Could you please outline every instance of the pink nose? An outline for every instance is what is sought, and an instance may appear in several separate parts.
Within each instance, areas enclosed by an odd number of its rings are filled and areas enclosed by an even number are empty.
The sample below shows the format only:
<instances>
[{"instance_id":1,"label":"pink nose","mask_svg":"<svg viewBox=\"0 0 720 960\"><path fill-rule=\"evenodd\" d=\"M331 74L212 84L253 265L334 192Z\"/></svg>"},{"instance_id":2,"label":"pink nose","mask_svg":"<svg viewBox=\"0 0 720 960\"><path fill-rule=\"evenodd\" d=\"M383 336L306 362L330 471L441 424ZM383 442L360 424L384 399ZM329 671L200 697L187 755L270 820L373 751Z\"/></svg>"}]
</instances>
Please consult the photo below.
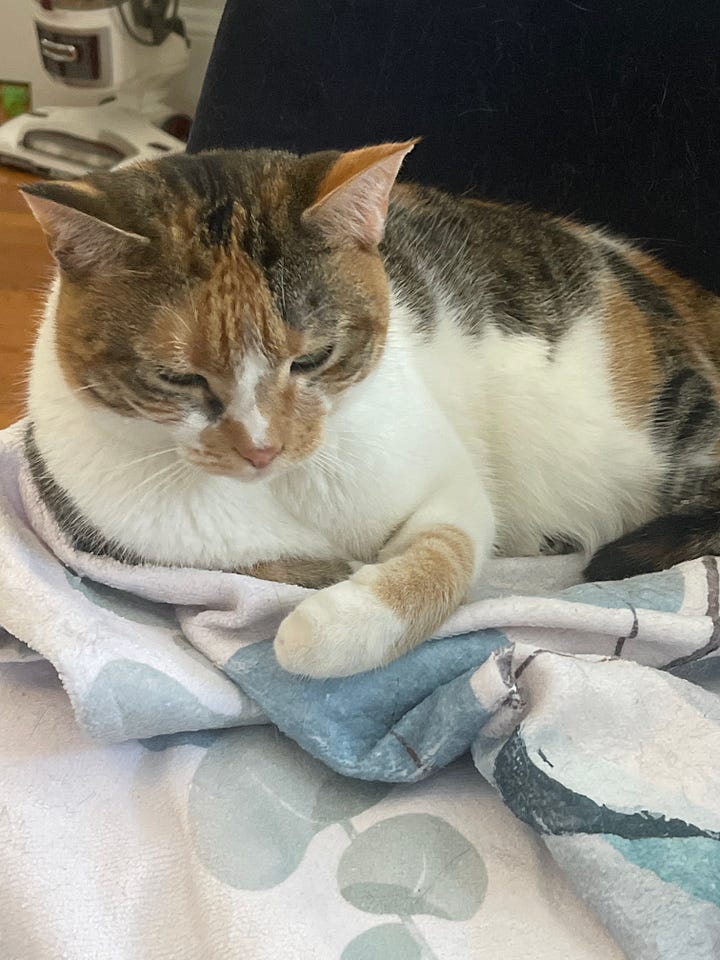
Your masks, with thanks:
<instances>
[{"instance_id":1,"label":"pink nose","mask_svg":"<svg viewBox=\"0 0 720 960\"><path fill-rule=\"evenodd\" d=\"M261 469L267 466L278 456L282 449L280 446L272 446L263 448L250 448L242 454L243 458L252 464L257 469Z\"/></svg>"}]
</instances>

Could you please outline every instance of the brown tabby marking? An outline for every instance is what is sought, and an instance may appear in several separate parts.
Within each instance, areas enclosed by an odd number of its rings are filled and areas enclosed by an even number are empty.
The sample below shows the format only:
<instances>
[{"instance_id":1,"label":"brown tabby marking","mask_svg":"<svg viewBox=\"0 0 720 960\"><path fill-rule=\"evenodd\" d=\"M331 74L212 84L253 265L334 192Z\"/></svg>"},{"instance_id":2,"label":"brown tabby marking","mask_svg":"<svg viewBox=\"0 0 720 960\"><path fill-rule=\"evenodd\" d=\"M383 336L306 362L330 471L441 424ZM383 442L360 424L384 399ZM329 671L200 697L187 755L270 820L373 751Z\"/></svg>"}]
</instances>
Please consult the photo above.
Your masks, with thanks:
<instances>
[{"instance_id":1,"label":"brown tabby marking","mask_svg":"<svg viewBox=\"0 0 720 960\"><path fill-rule=\"evenodd\" d=\"M298 585L312 589L320 589L348 579L353 571L346 561L337 560L282 559L277 561L257 563L251 567L236 572L270 581Z\"/></svg>"},{"instance_id":2,"label":"brown tabby marking","mask_svg":"<svg viewBox=\"0 0 720 960\"><path fill-rule=\"evenodd\" d=\"M271 293L261 271L235 241L220 251L207 282L187 290L184 300L173 309L160 306L152 330L151 348L170 362L174 355L168 348L173 345L183 348L177 361L181 370L191 370L210 378L227 378L232 383L244 354L253 349L260 351L272 362L278 363L294 355L302 346L301 334L285 325L278 313Z\"/></svg>"},{"instance_id":3,"label":"brown tabby marking","mask_svg":"<svg viewBox=\"0 0 720 960\"><path fill-rule=\"evenodd\" d=\"M717 298L694 283L673 273L660 263L641 251L630 251L628 261L650 282L663 292L677 314L678 323L660 329L656 350L656 363L663 359L663 354L677 353L679 346L681 360L687 368L692 368L705 382L709 390L707 399L720 407L720 376L717 369L720 364L720 339L718 335L718 322L720 318Z\"/></svg>"},{"instance_id":4,"label":"brown tabby marking","mask_svg":"<svg viewBox=\"0 0 720 960\"><path fill-rule=\"evenodd\" d=\"M56 339L59 362L64 375L72 389L78 390L84 388L86 381L86 372L94 367L99 358L103 357L107 348L103 335L98 331L96 336L92 338L79 322L83 315L83 294L79 287L66 282L61 286L57 313L59 318L66 318L66 322L58 322L56 328ZM90 394L89 399L95 400L90 391L85 391Z\"/></svg>"},{"instance_id":5,"label":"brown tabby marking","mask_svg":"<svg viewBox=\"0 0 720 960\"><path fill-rule=\"evenodd\" d=\"M338 339L336 353L323 375L323 384L328 393L339 394L352 384L365 377L378 363L383 352L389 321L390 310L387 277L379 255L358 249L352 251L340 250L332 258L333 268L342 279L342 285L358 300L357 291L362 291L362 307L343 318L336 335Z\"/></svg>"},{"instance_id":6,"label":"brown tabby marking","mask_svg":"<svg viewBox=\"0 0 720 960\"><path fill-rule=\"evenodd\" d=\"M412 626L412 636L407 638L408 647L414 645L417 634L428 635L462 602L470 585L475 559L472 539L463 531L449 523L431 528L419 535L401 555L390 559L374 568L377 574L370 584L373 593L400 618Z\"/></svg>"}]
</instances>

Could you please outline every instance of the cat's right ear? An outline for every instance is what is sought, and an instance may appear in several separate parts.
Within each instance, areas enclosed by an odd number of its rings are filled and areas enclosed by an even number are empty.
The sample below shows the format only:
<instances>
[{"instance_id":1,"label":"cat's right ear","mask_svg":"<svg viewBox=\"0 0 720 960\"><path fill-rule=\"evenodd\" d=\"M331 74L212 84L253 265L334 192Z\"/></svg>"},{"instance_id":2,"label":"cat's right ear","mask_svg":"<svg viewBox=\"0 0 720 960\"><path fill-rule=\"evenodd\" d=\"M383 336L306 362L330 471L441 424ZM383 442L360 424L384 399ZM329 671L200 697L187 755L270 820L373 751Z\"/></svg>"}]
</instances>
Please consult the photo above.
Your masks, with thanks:
<instances>
[{"instance_id":1,"label":"cat's right ear","mask_svg":"<svg viewBox=\"0 0 720 960\"><path fill-rule=\"evenodd\" d=\"M71 182L43 182L22 187L21 191L33 214L45 232L50 250L62 271L71 278L80 279L94 270L120 263L130 250L150 243L148 238L114 226L90 211L98 198L91 186L83 181Z\"/></svg>"},{"instance_id":2,"label":"cat's right ear","mask_svg":"<svg viewBox=\"0 0 720 960\"><path fill-rule=\"evenodd\" d=\"M330 242L359 244L364 247L373 247L379 244L383 237L391 190L404 158L419 141L415 139L399 143L385 143L340 154L325 175L319 186L314 202L303 212L303 222L316 225Z\"/></svg>"}]
</instances>

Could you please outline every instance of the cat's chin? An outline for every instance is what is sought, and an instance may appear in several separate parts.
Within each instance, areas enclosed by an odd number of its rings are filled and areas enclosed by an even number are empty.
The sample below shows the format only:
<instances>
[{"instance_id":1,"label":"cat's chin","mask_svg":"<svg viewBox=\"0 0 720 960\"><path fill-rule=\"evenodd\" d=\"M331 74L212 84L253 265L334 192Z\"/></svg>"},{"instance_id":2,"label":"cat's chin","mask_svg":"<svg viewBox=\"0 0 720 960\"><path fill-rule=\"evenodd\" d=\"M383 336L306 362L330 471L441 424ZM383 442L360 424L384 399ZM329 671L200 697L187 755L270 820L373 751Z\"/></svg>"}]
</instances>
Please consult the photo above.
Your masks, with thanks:
<instances>
[{"instance_id":1,"label":"cat's chin","mask_svg":"<svg viewBox=\"0 0 720 960\"><path fill-rule=\"evenodd\" d=\"M203 471L209 476L222 477L234 480L244 484L255 484L277 478L283 475L291 469L292 464L279 464L273 463L264 468L210 469L206 466L202 466Z\"/></svg>"},{"instance_id":2,"label":"cat's chin","mask_svg":"<svg viewBox=\"0 0 720 960\"><path fill-rule=\"evenodd\" d=\"M280 469L270 467L255 469L250 473L234 474L235 478L243 483L250 484L256 484L273 478L284 472Z\"/></svg>"}]
</instances>

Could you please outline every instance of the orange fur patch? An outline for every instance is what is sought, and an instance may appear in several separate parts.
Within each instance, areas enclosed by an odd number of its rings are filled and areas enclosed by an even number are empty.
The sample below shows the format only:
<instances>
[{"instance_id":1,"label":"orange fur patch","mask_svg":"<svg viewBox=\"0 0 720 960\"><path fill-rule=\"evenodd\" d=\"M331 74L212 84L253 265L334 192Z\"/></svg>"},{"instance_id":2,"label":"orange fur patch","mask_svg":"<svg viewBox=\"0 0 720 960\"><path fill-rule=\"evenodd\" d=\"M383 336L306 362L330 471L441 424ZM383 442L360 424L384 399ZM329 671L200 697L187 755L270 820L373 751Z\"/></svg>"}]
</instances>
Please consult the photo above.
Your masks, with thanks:
<instances>
[{"instance_id":1,"label":"orange fur patch","mask_svg":"<svg viewBox=\"0 0 720 960\"><path fill-rule=\"evenodd\" d=\"M176 306L159 306L152 332L152 343L159 356L170 360L181 350L183 360L188 368L215 380L226 380L228 388L233 385L237 366L245 352L252 348L259 350L272 362L279 362L292 356L302 348L302 334L284 323L277 311L272 295L259 268L237 244L233 243L218 256L206 283L187 289L185 300Z\"/></svg>"},{"instance_id":2,"label":"orange fur patch","mask_svg":"<svg viewBox=\"0 0 720 960\"><path fill-rule=\"evenodd\" d=\"M627 423L634 427L641 427L647 424L652 414L652 404L661 385L663 375L653 336L648 324L648 318L623 291L619 283L610 279L605 281L603 291L604 318L603 323L606 339L609 349L609 370L615 395Z\"/></svg>"},{"instance_id":3,"label":"orange fur patch","mask_svg":"<svg viewBox=\"0 0 720 960\"><path fill-rule=\"evenodd\" d=\"M678 328L677 335L684 343L690 353L697 357L699 350L717 366L720 366L720 338L717 333L720 326L720 298L691 281L671 271L658 261L643 252L634 250L628 255L628 259L637 270L663 291L679 316L685 322Z\"/></svg>"},{"instance_id":4,"label":"orange fur patch","mask_svg":"<svg viewBox=\"0 0 720 960\"><path fill-rule=\"evenodd\" d=\"M475 561L475 552L472 540L464 531L454 525L443 524L422 532L404 553L385 562L374 568L377 573L370 586L374 594L408 625L407 637L403 649L408 649L429 636L462 602L470 585Z\"/></svg>"},{"instance_id":5,"label":"orange fur patch","mask_svg":"<svg viewBox=\"0 0 720 960\"><path fill-rule=\"evenodd\" d=\"M86 179L77 179L79 180L65 181L58 181L56 186L65 186L73 190L93 196L99 196L100 192L95 184Z\"/></svg>"},{"instance_id":6,"label":"orange fur patch","mask_svg":"<svg viewBox=\"0 0 720 960\"><path fill-rule=\"evenodd\" d=\"M205 376L216 396L226 407L231 403L242 368L243 358L248 351L256 351L268 361L268 371L256 388L256 403L268 423L266 445L283 447L283 460L294 462L306 458L318 445L322 437L323 406L317 392L309 388L302 389L288 374L287 363L306 349L306 334L284 323L261 270L234 241L219 254L207 282L187 292L186 302L175 307L158 307L152 334L152 350L161 360ZM253 450L253 444L243 424L225 415L202 432L202 451L196 457L198 463L211 472L232 473L238 466L238 457L245 457Z\"/></svg>"}]
</instances>

